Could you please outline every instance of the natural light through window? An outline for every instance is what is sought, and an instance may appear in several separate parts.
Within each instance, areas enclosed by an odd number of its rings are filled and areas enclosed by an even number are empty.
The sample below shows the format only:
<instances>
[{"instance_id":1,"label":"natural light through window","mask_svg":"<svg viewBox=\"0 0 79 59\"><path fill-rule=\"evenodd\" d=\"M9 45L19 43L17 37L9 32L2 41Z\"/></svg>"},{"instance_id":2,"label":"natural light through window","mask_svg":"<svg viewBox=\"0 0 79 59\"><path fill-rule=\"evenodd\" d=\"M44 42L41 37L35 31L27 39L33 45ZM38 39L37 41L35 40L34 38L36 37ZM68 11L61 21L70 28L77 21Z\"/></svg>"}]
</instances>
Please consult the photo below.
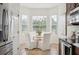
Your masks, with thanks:
<instances>
[{"instance_id":1,"label":"natural light through window","mask_svg":"<svg viewBox=\"0 0 79 59\"><path fill-rule=\"evenodd\" d=\"M22 15L22 31L27 31L27 15Z\"/></svg>"},{"instance_id":2,"label":"natural light through window","mask_svg":"<svg viewBox=\"0 0 79 59\"><path fill-rule=\"evenodd\" d=\"M53 15L52 17L51 15L52 25L52 31L56 33L57 33L57 15Z\"/></svg>"},{"instance_id":3,"label":"natural light through window","mask_svg":"<svg viewBox=\"0 0 79 59\"><path fill-rule=\"evenodd\" d=\"M32 16L33 24L33 30L36 31L42 31L40 32L45 31L46 31L46 24L47 16Z\"/></svg>"}]
</instances>

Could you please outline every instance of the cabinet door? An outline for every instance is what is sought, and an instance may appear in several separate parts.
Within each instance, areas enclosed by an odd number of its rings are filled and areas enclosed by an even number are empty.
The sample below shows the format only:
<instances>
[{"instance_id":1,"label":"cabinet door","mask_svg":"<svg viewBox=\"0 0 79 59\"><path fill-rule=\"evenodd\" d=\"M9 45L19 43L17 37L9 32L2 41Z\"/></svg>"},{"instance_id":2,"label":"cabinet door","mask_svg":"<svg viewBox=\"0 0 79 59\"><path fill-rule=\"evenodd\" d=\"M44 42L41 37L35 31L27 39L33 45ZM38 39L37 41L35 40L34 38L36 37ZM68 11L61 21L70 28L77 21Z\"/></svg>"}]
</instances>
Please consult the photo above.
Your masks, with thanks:
<instances>
[{"instance_id":1,"label":"cabinet door","mask_svg":"<svg viewBox=\"0 0 79 59\"><path fill-rule=\"evenodd\" d=\"M13 49L13 47L12 43L10 43L6 45L6 51L8 52Z\"/></svg>"},{"instance_id":2,"label":"cabinet door","mask_svg":"<svg viewBox=\"0 0 79 59\"><path fill-rule=\"evenodd\" d=\"M67 15L70 11L70 8L71 6L68 2L66 5L66 9Z\"/></svg>"},{"instance_id":3,"label":"cabinet door","mask_svg":"<svg viewBox=\"0 0 79 59\"><path fill-rule=\"evenodd\" d=\"M13 48L11 47L13 46L12 43L7 43L9 44L6 44L0 47L0 55L4 55L8 53L9 53L9 50L10 52Z\"/></svg>"},{"instance_id":4,"label":"cabinet door","mask_svg":"<svg viewBox=\"0 0 79 59\"><path fill-rule=\"evenodd\" d=\"M76 7L79 7L79 3L76 3Z\"/></svg>"},{"instance_id":5,"label":"cabinet door","mask_svg":"<svg viewBox=\"0 0 79 59\"><path fill-rule=\"evenodd\" d=\"M68 13L72 10L76 8L76 4L74 3L67 3L66 6L66 12Z\"/></svg>"},{"instance_id":6,"label":"cabinet door","mask_svg":"<svg viewBox=\"0 0 79 59\"><path fill-rule=\"evenodd\" d=\"M13 51L12 50L6 55L13 55Z\"/></svg>"},{"instance_id":7,"label":"cabinet door","mask_svg":"<svg viewBox=\"0 0 79 59\"><path fill-rule=\"evenodd\" d=\"M6 52L6 46L2 46L1 48L0 46L0 55L4 55Z\"/></svg>"},{"instance_id":8,"label":"cabinet door","mask_svg":"<svg viewBox=\"0 0 79 59\"><path fill-rule=\"evenodd\" d=\"M76 8L75 3L71 3L70 6L70 11Z\"/></svg>"},{"instance_id":9,"label":"cabinet door","mask_svg":"<svg viewBox=\"0 0 79 59\"><path fill-rule=\"evenodd\" d=\"M79 55L79 48L75 47L75 54L78 55Z\"/></svg>"}]
</instances>

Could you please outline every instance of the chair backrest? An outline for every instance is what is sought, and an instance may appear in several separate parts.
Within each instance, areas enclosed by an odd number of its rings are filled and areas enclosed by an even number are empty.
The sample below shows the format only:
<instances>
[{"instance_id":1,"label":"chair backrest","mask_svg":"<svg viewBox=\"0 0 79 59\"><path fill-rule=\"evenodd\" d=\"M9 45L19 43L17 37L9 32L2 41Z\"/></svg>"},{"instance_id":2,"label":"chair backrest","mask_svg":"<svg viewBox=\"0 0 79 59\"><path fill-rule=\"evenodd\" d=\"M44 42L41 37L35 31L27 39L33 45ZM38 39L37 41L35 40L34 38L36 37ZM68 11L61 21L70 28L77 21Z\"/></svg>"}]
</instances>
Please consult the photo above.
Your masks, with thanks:
<instances>
[{"instance_id":1,"label":"chair backrest","mask_svg":"<svg viewBox=\"0 0 79 59\"><path fill-rule=\"evenodd\" d=\"M44 35L43 44L44 48L45 46L45 49L49 49L50 45L51 33L45 33Z\"/></svg>"},{"instance_id":2,"label":"chair backrest","mask_svg":"<svg viewBox=\"0 0 79 59\"><path fill-rule=\"evenodd\" d=\"M45 33L44 36L44 40L45 42L49 42L51 38L51 33Z\"/></svg>"},{"instance_id":3,"label":"chair backrest","mask_svg":"<svg viewBox=\"0 0 79 59\"><path fill-rule=\"evenodd\" d=\"M34 42L33 38L34 40L34 36L37 34L34 32L30 32L29 35L31 43L33 40Z\"/></svg>"},{"instance_id":4,"label":"chair backrest","mask_svg":"<svg viewBox=\"0 0 79 59\"><path fill-rule=\"evenodd\" d=\"M26 37L28 38L26 40L28 45L29 44L33 41L33 35L30 33L28 33Z\"/></svg>"},{"instance_id":5,"label":"chair backrest","mask_svg":"<svg viewBox=\"0 0 79 59\"><path fill-rule=\"evenodd\" d=\"M35 42L34 37L35 33L31 32L29 33L28 34L28 43L27 41L28 45L28 48L31 49L32 49L36 46L34 42Z\"/></svg>"}]
</instances>

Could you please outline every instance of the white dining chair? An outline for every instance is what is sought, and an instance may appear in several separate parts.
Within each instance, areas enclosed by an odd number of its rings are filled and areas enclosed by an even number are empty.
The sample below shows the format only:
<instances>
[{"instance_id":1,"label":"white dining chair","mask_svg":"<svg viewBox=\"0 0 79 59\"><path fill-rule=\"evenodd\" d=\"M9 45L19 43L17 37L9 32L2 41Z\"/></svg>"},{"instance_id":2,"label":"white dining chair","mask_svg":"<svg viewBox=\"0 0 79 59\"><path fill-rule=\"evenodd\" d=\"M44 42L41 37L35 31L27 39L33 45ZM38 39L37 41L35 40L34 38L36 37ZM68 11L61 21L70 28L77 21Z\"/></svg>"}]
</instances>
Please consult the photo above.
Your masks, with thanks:
<instances>
[{"instance_id":1,"label":"white dining chair","mask_svg":"<svg viewBox=\"0 0 79 59\"><path fill-rule=\"evenodd\" d=\"M45 50L50 49L50 45L51 33L44 33L43 40L42 39L39 43L39 48L43 50Z\"/></svg>"},{"instance_id":2,"label":"white dining chair","mask_svg":"<svg viewBox=\"0 0 79 59\"><path fill-rule=\"evenodd\" d=\"M32 32L28 33L27 37L28 35L27 46L28 49L32 49L36 47L36 44L34 40L34 35L36 35Z\"/></svg>"}]
</instances>

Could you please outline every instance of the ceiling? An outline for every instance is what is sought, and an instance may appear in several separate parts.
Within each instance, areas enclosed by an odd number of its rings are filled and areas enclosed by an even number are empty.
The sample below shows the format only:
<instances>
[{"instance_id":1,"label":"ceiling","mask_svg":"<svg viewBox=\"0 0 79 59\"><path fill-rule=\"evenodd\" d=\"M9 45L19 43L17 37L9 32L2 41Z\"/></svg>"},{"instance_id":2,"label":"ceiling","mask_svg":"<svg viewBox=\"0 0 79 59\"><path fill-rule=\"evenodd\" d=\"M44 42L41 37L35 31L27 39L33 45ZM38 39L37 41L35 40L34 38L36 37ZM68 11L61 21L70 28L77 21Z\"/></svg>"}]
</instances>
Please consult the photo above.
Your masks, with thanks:
<instances>
[{"instance_id":1,"label":"ceiling","mask_svg":"<svg viewBox=\"0 0 79 59\"><path fill-rule=\"evenodd\" d=\"M61 3L22 3L19 5L29 8L50 8L55 7L59 5L61 5Z\"/></svg>"}]
</instances>

